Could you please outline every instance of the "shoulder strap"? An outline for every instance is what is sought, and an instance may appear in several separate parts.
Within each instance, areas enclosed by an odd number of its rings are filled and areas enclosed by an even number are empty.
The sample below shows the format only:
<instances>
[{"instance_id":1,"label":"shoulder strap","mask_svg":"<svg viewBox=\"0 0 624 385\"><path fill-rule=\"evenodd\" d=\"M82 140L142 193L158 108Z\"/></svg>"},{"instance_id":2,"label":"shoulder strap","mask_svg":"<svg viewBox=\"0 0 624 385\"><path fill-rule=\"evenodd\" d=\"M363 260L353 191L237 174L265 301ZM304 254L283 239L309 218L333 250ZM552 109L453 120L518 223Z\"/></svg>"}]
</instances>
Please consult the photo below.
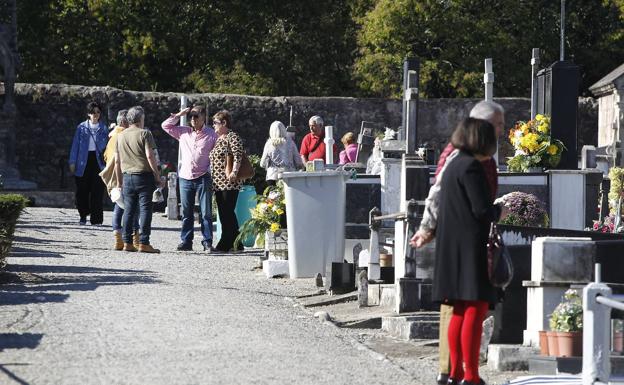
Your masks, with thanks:
<instances>
[{"instance_id":1,"label":"shoulder strap","mask_svg":"<svg viewBox=\"0 0 624 385\"><path fill-rule=\"evenodd\" d=\"M319 139L315 145L310 149L310 153L314 152L320 145L323 141L323 138L319 137Z\"/></svg>"}]
</instances>

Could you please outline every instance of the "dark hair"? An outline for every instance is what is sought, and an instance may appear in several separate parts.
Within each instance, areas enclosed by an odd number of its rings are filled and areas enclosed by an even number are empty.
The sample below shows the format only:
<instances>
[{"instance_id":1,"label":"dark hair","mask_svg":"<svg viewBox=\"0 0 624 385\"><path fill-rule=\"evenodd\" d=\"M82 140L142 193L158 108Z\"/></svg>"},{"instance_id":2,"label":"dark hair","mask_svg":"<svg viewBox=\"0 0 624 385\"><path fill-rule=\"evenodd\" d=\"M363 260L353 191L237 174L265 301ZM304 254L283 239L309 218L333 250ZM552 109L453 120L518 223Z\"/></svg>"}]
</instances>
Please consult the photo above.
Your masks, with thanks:
<instances>
[{"instance_id":1,"label":"dark hair","mask_svg":"<svg viewBox=\"0 0 624 385\"><path fill-rule=\"evenodd\" d=\"M87 106L87 113L89 114L93 113L96 108L99 109L100 113L102 112L102 108L101 107L97 102L93 101L91 102L89 102Z\"/></svg>"},{"instance_id":2,"label":"dark hair","mask_svg":"<svg viewBox=\"0 0 624 385\"><path fill-rule=\"evenodd\" d=\"M213 119L226 122L226 127L231 130L232 129L231 122L231 118L230 113L226 110L222 110L218 112L213 116Z\"/></svg>"},{"instance_id":3,"label":"dark hair","mask_svg":"<svg viewBox=\"0 0 624 385\"><path fill-rule=\"evenodd\" d=\"M451 140L452 145L456 148L463 150L472 154L478 154L488 156L492 156L496 151L496 136L494 126L487 121L474 118L466 118L459 123L452 135Z\"/></svg>"},{"instance_id":4,"label":"dark hair","mask_svg":"<svg viewBox=\"0 0 624 385\"><path fill-rule=\"evenodd\" d=\"M203 105L193 105L191 109L191 113L195 111L192 110L194 110L200 114L204 117L206 117L206 107Z\"/></svg>"}]
</instances>

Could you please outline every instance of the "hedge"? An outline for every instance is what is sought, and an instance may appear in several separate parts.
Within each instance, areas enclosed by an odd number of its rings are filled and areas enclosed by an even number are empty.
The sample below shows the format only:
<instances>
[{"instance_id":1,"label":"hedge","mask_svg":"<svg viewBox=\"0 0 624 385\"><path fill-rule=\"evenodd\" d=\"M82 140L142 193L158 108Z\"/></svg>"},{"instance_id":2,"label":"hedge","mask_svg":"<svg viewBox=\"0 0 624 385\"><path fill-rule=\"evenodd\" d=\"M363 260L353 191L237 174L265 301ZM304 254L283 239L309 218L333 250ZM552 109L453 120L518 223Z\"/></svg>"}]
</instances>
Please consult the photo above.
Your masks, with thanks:
<instances>
[{"instance_id":1,"label":"hedge","mask_svg":"<svg viewBox=\"0 0 624 385\"><path fill-rule=\"evenodd\" d=\"M22 195L14 194L0 194L0 270L6 266L6 260L11 248L16 223L22 211L27 206L28 199Z\"/></svg>"}]
</instances>

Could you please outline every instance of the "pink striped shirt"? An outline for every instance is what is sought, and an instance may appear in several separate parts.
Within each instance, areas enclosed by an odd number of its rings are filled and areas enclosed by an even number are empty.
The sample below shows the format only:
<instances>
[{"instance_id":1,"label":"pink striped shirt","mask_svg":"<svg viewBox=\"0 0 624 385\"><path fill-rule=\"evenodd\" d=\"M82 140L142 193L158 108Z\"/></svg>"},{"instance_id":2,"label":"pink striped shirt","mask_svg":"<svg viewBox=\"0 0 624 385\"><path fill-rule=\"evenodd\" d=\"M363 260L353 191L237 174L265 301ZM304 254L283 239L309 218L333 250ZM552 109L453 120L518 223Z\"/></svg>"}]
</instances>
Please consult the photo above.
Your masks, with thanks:
<instances>
[{"instance_id":1,"label":"pink striped shirt","mask_svg":"<svg viewBox=\"0 0 624 385\"><path fill-rule=\"evenodd\" d=\"M207 173L210 173L210 160L209 155L215 144L217 137L216 132L210 127L204 126L200 132L195 132L191 127L185 126L178 126L179 117L171 116L162 123L162 129L175 139L179 140L181 156L178 173L179 177L189 180L195 179Z\"/></svg>"}]
</instances>

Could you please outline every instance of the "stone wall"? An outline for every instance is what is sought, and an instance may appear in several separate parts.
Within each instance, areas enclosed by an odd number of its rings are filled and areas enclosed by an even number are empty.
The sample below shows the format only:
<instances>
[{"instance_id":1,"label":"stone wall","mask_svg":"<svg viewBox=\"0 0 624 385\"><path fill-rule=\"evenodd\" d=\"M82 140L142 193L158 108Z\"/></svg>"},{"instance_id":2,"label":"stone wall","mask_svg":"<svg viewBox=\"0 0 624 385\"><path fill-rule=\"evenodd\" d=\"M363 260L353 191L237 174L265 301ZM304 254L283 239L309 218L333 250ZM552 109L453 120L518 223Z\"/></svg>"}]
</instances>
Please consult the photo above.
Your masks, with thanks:
<instances>
[{"instance_id":1,"label":"stone wall","mask_svg":"<svg viewBox=\"0 0 624 385\"><path fill-rule=\"evenodd\" d=\"M160 124L170 113L179 110L179 94L126 91L109 87L90 87L54 84L16 84L17 117L16 122L16 162L23 178L37 182L41 189L56 190L74 189L74 183L67 170L67 157L76 126L81 121L86 119L85 106L91 99L103 104L103 117L113 123L118 110L141 104L146 110L146 127L153 129L162 160L175 162L177 158L177 143L160 129ZM271 121L280 120L287 125L290 106L293 106L293 123L298 129L296 139L298 144L307 131L307 121L310 116L317 114L323 117L327 125L333 125L337 144L341 135L348 131L358 132L363 120L377 123L381 126L396 128L401 124L401 101L385 99L362 99L338 97L264 97L217 94L187 94L190 102L207 104L209 113L213 114L221 109L228 109L233 115L233 126L243 137L250 153L261 154ZM465 115L478 99L424 99L419 102L419 142L428 142L439 149L445 144L458 120ZM597 137L597 109L592 99L579 101L579 151L583 144L595 144ZM514 121L528 118L531 103L525 98L496 98L506 109L506 126L510 128ZM500 159L509 154L509 145L503 145Z\"/></svg>"}]
</instances>

